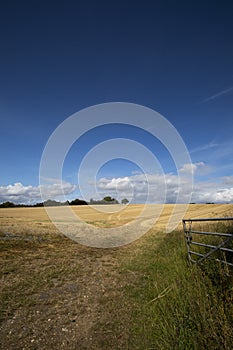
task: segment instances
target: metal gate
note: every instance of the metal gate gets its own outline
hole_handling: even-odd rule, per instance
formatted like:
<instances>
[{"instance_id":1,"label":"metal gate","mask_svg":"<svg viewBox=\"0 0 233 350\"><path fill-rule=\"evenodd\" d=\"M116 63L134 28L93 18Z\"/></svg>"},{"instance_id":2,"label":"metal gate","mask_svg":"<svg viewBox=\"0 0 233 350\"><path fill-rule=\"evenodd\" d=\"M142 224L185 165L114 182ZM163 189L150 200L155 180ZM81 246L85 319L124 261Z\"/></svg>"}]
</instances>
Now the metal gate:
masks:
<instances>
[{"instance_id":1,"label":"metal gate","mask_svg":"<svg viewBox=\"0 0 233 350\"><path fill-rule=\"evenodd\" d=\"M183 219L183 228L184 230L189 261L195 263L199 263L203 262L206 258L213 258L218 261L233 267L233 217L227 217L225 218L212 218L190 219ZM226 232L218 232L206 231L206 223L202 231L202 228L194 227L198 222L199 225L209 222L214 222L221 222L232 221L232 225L230 229L226 230Z\"/></svg>"}]
</instances>

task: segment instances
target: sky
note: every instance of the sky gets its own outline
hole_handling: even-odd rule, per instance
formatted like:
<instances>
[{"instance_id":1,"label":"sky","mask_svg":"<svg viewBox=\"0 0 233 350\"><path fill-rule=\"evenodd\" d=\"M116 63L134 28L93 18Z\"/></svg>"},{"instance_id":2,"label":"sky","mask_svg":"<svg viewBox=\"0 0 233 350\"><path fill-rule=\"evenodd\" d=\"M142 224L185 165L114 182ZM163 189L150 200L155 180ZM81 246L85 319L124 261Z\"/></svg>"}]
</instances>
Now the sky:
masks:
<instances>
[{"instance_id":1,"label":"sky","mask_svg":"<svg viewBox=\"0 0 233 350\"><path fill-rule=\"evenodd\" d=\"M41 157L46 144L54 130L71 115L91 106L111 102L126 102L141 105L157 111L174 126L184 141L191 158L191 164L182 164L178 170L183 174L193 173L194 177L194 187L191 201L199 203L212 202L233 203L233 15L233 1L87 1L14 1L0 3L0 9L0 202L9 201L16 203L32 203L41 201L39 174ZM65 160L62 172L63 190L67 199L82 198L87 200L111 195L120 200L126 196L133 203L142 203L146 200L148 183L152 190L148 202L158 203L163 200L161 188L165 181L167 188L166 202L174 202L179 178L171 156L165 147L147 132L134 127L117 124L104 125L89 131L73 144ZM96 176L95 183L86 181L84 197L78 181L79 166L86 155L94 146L113 138L122 138L134 140L149 149L158 160L162 171L146 172L133 162L125 159L114 159L101 166ZM51 179L46 189L50 199L60 199L61 192L57 181ZM185 186L185 177L180 184Z\"/></svg>"}]
</instances>

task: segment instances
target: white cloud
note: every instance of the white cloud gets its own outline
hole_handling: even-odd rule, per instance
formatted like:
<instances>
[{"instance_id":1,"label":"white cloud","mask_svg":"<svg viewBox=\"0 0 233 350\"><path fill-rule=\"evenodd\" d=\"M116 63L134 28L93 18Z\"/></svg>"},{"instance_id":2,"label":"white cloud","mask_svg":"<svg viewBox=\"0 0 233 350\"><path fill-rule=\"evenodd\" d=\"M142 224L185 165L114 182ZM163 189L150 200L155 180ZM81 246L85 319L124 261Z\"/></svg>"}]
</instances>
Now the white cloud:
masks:
<instances>
[{"instance_id":1,"label":"white cloud","mask_svg":"<svg viewBox=\"0 0 233 350\"><path fill-rule=\"evenodd\" d=\"M201 172L209 168L207 164L203 162L185 165L180 169L181 176L172 173L162 174L134 174L130 176L110 178L102 178L98 180L96 184L87 184L90 193L95 185L100 199L107 195L110 195L119 200L125 197L129 199L132 203L142 203L146 202L153 203L172 203L176 202L178 193L180 193L180 201L186 203L190 201L198 203L214 202L217 203L233 203L233 176L227 176L219 178L214 181L196 181L194 185L192 198L190 200L190 188L188 176L192 170L196 173ZM67 196L73 193L77 188L77 186L68 182L62 182L62 188L59 182L55 183L49 182L43 185L35 186L30 185L26 186L19 182L12 185L0 186L0 202L9 201L16 203L26 203L28 204L42 201L40 191L42 189L46 199L55 199L60 200L60 196L65 195ZM94 195L90 197L96 198ZM84 199L89 200L89 198Z\"/></svg>"},{"instance_id":2,"label":"white cloud","mask_svg":"<svg viewBox=\"0 0 233 350\"><path fill-rule=\"evenodd\" d=\"M111 195L121 200L124 196L136 203L147 201L151 203L172 203L176 202L177 195L180 191L181 195L181 202L186 203L189 201L199 203L213 202L218 203L229 203L233 202L233 177L226 177L221 179L221 182L207 181L196 182L194 185L192 198L190 200L190 188L188 180L186 176L188 172L199 169L202 171L207 166L204 162L199 162L190 167L186 166L182 167L184 176L178 177L178 175L170 174L160 175L162 174L148 174L134 175L126 177L109 179L105 178L100 179L96 184L100 197L106 195ZM148 193L148 187L149 189L149 196Z\"/></svg>"},{"instance_id":3,"label":"white cloud","mask_svg":"<svg viewBox=\"0 0 233 350\"><path fill-rule=\"evenodd\" d=\"M184 164L182 168L180 170L181 173L186 174L192 174L205 175L211 172L212 171L212 167L211 167L207 164L203 162L195 162L197 163L192 163Z\"/></svg>"},{"instance_id":4,"label":"white cloud","mask_svg":"<svg viewBox=\"0 0 233 350\"><path fill-rule=\"evenodd\" d=\"M114 190L119 189L117 190L122 190L126 189L131 186L131 182L129 177L124 177L122 178L116 178L108 179L104 178L100 179L98 183L98 187L99 189L110 190Z\"/></svg>"},{"instance_id":5,"label":"white cloud","mask_svg":"<svg viewBox=\"0 0 233 350\"><path fill-rule=\"evenodd\" d=\"M43 189L43 193L44 193L47 199L55 199L63 194L67 195L75 191L76 186L67 182L62 182L62 186L58 183L51 184L47 185L33 186L32 185L26 186L19 182L12 185L0 186L0 202L9 201L16 203L27 203L25 204L34 203L37 201L41 201L41 194L40 190Z\"/></svg>"},{"instance_id":6,"label":"white cloud","mask_svg":"<svg viewBox=\"0 0 233 350\"><path fill-rule=\"evenodd\" d=\"M196 171L197 167L197 165L196 164L188 163L189 164L184 164L182 168L180 170L181 173L187 173L192 174Z\"/></svg>"},{"instance_id":7,"label":"white cloud","mask_svg":"<svg viewBox=\"0 0 233 350\"><path fill-rule=\"evenodd\" d=\"M195 183L193 196L192 200L193 202L202 203L210 202L219 203L232 203L233 201L233 188L231 183L231 186L230 186L223 183L210 182L206 181L205 182L201 182L196 184Z\"/></svg>"},{"instance_id":8,"label":"white cloud","mask_svg":"<svg viewBox=\"0 0 233 350\"><path fill-rule=\"evenodd\" d=\"M186 178L182 177L179 178L177 175L171 174L141 174L118 178L114 178L110 179L104 178L100 179L97 183L97 187L100 197L108 194L114 197L116 196L120 199L126 197L133 202L143 202L147 201L151 203L175 202L180 189L179 187L181 182L183 197L184 202L188 197L189 192L188 190L189 186Z\"/></svg>"},{"instance_id":9,"label":"white cloud","mask_svg":"<svg viewBox=\"0 0 233 350\"><path fill-rule=\"evenodd\" d=\"M206 175L213 171L212 167L207 164L203 162L198 162L196 163L192 163L184 164L182 168L179 169L181 174L186 175L184 174L199 175Z\"/></svg>"},{"instance_id":10,"label":"white cloud","mask_svg":"<svg viewBox=\"0 0 233 350\"><path fill-rule=\"evenodd\" d=\"M143 172L138 170L134 170L133 172L132 170L132 175L136 175L143 174Z\"/></svg>"}]
</instances>

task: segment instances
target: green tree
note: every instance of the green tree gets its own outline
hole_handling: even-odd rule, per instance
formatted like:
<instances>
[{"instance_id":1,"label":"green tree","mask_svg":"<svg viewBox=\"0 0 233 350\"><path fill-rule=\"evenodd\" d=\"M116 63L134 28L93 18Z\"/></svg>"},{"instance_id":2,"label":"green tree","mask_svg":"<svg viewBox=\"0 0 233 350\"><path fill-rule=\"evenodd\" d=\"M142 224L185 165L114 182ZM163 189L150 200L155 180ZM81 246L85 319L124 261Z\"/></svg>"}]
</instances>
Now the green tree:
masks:
<instances>
[{"instance_id":1,"label":"green tree","mask_svg":"<svg viewBox=\"0 0 233 350\"><path fill-rule=\"evenodd\" d=\"M112 202L116 200L110 196L107 196L102 199L107 202Z\"/></svg>"},{"instance_id":2,"label":"green tree","mask_svg":"<svg viewBox=\"0 0 233 350\"><path fill-rule=\"evenodd\" d=\"M3 208L8 208L15 207L15 204L9 201L2 203L1 206Z\"/></svg>"},{"instance_id":3,"label":"green tree","mask_svg":"<svg viewBox=\"0 0 233 350\"><path fill-rule=\"evenodd\" d=\"M122 199L121 203L124 204L128 204L129 202L130 201L126 198Z\"/></svg>"},{"instance_id":4,"label":"green tree","mask_svg":"<svg viewBox=\"0 0 233 350\"><path fill-rule=\"evenodd\" d=\"M107 204L105 203L110 204L119 204L118 200L110 196L107 196L103 198L102 203L103 204Z\"/></svg>"},{"instance_id":5,"label":"green tree","mask_svg":"<svg viewBox=\"0 0 233 350\"><path fill-rule=\"evenodd\" d=\"M81 200L77 198L77 199L72 200L69 204L72 205L87 205L87 202L83 200Z\"/></svg>"}]
</instances>

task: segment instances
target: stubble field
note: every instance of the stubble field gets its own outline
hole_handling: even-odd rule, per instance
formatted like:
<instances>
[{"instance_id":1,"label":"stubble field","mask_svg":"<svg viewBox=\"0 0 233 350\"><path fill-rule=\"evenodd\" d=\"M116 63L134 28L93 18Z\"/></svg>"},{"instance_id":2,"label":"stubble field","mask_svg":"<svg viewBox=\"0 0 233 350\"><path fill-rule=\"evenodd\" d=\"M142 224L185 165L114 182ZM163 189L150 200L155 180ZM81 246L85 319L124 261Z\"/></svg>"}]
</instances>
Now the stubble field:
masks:
<instances>
[{"instance_id":1,"label":"stubble field","mask_svg":"<svg viewBox=\"0 0 233 350\"><path fill-rule=\"evenodd\" d=\"M5 233L9 228L9 233L23 233L40 234L44 233L55 232L56 228L51 222L44 208L14 208L0 209L0 229ZM113 227L123 225L134 220L141 214L144 207L143 205L130 205L126 206L118 205L106 205L102 206L74 206L69 208L81 219L85 222L98 227ZM232 204L193 204L188 206L185 218L222 217L227 215L232 212L233 206ZM164 230L175 207L173 204L168 204L164 205L147 205L147 213L146 218L142 216L141 220L148 220L156 215L158 219L154 228L158 230ZM59 212L59 219L64 221L63 214L63 207L56 208ZM183 210L183 205L176 205L177 214L178 213ZM179 227L181 229L181 221Z\"/></svg>"},{"instance_id":2,"label":"stubble field","mask_svg":"<svg viewBox=\"0 0 233 350\"><path fill-rule=\"evenodd\" d=\"M140 343L139 339L145 332L145 321L142 322L140 330L131 328L130 324L133 323L135 305L129 295L134 289L138 291L138 283L144 285L144 280L146 273L132 267L135 261L139 262L146 250L160 254L159 248L164 239L166 225L175 206L166 204L163 208L152 204L148 215L140 220L146 222L161 210L161 214L154 227L141 238L129 245L117 248L101 249L83 246L62 235L51 222L44 208L20 208L0 209L0 252L1 274L1 349L94 349L144 349L148 348L157 349L148 336ZM83 221L101 228L110 227L117 227L135 220L141 212L143 205L130 205L128 206L104 206L104 212L97 211L93 208L86 206L71 207ZM185 218L218 217L223 217L232 213L233 205L198 205L192 204L188 208ZM178 248L183 251L184 242L181 234L177 236ZM153 287L156 296L163 287L155 283ZM186 264L185 256L182 252L183 263ZM166 282L166 270L162 279ZM165 288L164 298L169 290ZM60 210L62 220L62 206ZM152 266L156 266L155 260ZM176 348L181 350L182 346ZM149 297L153 300L153 295Z\"/></svg>"}]
</instances>

